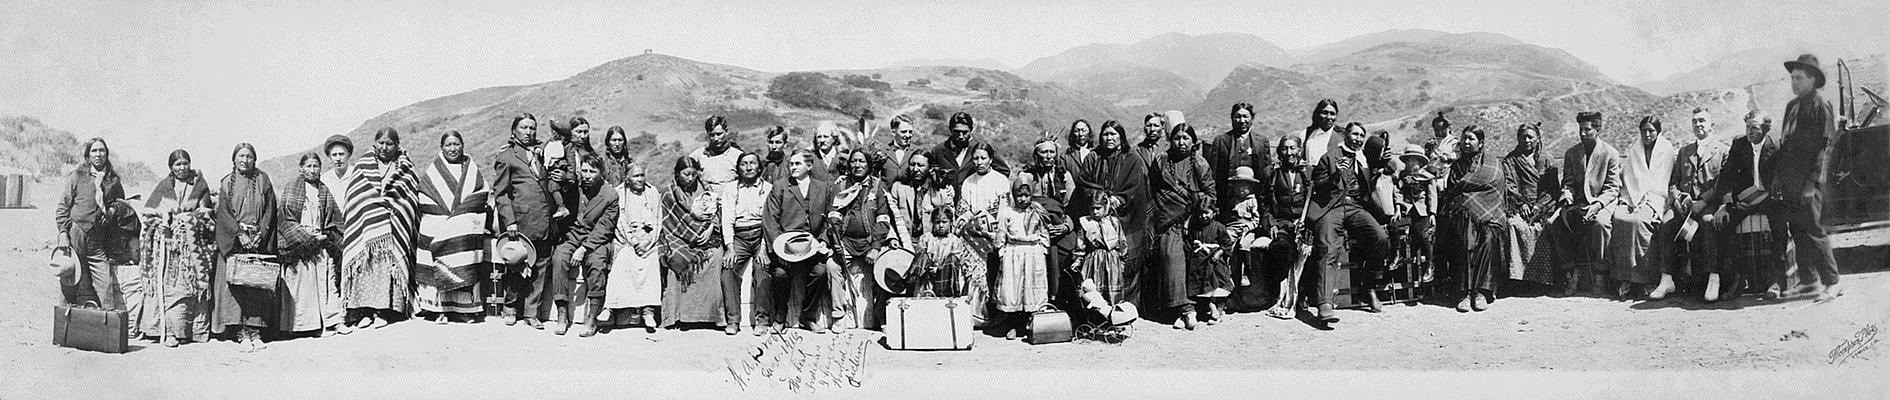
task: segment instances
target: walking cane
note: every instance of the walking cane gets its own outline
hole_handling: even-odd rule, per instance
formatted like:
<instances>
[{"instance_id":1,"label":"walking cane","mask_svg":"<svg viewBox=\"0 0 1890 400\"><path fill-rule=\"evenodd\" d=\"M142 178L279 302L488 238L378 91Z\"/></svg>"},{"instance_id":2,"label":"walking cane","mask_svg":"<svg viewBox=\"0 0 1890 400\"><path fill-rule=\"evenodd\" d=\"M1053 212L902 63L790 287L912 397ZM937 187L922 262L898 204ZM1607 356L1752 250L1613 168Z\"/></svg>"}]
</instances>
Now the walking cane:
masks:
<instances>
[{"instance_id":1,"label":"walking cane","mask_svg":"<svg viewBox=\"0 0 1890 400\"><path fill-rule=\"evenodd\" d=\"M1310 231L1305 222L1305 218L1308 214L1311 200L1310 185L1308 185L1300 216L1296 220L1298 225L1294 232L1297 236L1294 241L1295 250L1297 250L1295 260L1290 266L1288 277L1281 284L1280 296L1276 302L1276 309L1283 303L1288 311L1297 311L1296 304L1299 299L1298 284L1304 269L1305 263L1309 260L1312 247L1307 241L1311 238Z\"/></svg>"}]
</instances>

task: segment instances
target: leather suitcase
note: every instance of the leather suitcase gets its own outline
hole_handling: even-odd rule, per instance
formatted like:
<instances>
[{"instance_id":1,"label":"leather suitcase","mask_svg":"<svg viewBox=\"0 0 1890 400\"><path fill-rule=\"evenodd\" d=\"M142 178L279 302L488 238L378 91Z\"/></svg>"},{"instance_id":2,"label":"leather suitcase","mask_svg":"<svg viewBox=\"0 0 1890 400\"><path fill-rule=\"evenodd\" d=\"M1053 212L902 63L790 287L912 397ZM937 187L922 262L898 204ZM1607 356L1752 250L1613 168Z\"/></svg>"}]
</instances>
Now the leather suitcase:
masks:
<instances>
[{"instance_id":1,"label":"leather suitcase","mask_svg":"<svg viewBox=\"0 0 1890 400\"><path fill-rule=\"evenodd\" d=\"M1029 335L1028 339L1031 344L1045 344L1069 342L1073 339L1073 334L1071 318L1069 313L1053 308L1048 308L1032 313L1029 325Z\"/></svg>"},{"instance_id":2,"label":"leather suitcase","mask_svg":"<svg viewBox=\"0 0 1890 400\"><path fill-rule=\"evenodd\" d=\"M54 306L53 344L57 346L109 353L126 353L128 348L128 310L103 310L92 307L65 305Z\"/></svg>"},{"instance_id":3,"label":"leather suitcase","mask_svg":"<svg viewBox=\"0 0 1890 400\"><path fill-rule=\"evenodd\" d=\"M972 308L967 297L903 297L889 299L886 310L886 318L883 329L888 350L967 350L972 347L975 337L972 324Z\"/></svg>"}]
</instances>

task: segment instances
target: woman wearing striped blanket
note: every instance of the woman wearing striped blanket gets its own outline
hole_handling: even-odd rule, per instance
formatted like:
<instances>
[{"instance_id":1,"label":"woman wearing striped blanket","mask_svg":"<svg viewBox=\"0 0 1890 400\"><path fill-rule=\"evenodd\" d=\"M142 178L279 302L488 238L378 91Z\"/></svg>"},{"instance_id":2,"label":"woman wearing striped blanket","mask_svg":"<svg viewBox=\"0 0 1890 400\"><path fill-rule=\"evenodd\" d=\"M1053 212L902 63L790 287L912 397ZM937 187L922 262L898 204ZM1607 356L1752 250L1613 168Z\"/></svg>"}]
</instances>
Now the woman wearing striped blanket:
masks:
<instances>
[{"instance_id":1,"label":"woman wearing striped blanket","mask_svg":"<svg viewBox=\"0 0 1890 400\"><path fill-rule=\"evenodd\" d=\"M445 324L449 319L463 322L478 319L483 310L481 295L486 289L479 287L489 263L486 245L491 236L487 229L490 212L488 184L479 168L465 154L463 137L456 131L449 131L440 138L441 156L423 168L418 179L420 223L415 249L416 277L415 303L420 312L429 314L432 321ZM440 279L419 279L423 276Z\"/></svg>"},{"instance_id":2,"label":"woman wearing striped blanket","mask_svg":"<svg viewBox=\"0 0 1890 400\"><path fill-rule=\"evenodd\" d=\"M382 128L376 132L374 151L358 159L350 174L346 190L342 279L343 303L359 318L354 327L374 329L387 325L387 316L408 314L411 306L410 269L414 259L414 232L417 220L415 200L417 196L411 162L401 153L399 134L393 128Z\"/></svg>"}]
</instances>

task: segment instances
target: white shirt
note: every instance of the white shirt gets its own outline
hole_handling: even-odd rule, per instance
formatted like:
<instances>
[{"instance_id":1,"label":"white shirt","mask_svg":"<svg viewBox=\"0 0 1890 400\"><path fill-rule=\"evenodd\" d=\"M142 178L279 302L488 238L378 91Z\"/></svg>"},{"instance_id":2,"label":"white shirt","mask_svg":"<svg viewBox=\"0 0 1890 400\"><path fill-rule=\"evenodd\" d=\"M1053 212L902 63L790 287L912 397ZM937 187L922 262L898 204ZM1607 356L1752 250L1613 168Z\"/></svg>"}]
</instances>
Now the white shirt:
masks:
<instances>
[{"instance_id":1,"label":"white shirt","mask_svg":"<svg viewBox=\"0 0 1890 400\"><path fill-rule=\"evenodd\" d=\"M1304 151L1306 155L1304 159L1307 165L1311 165L1316 163L1322 158L1324 154L1330 147L1330 143L1334 132L1331 130L1322 130L1309 133L1304 142Z\"/></svg>"},{"instance_id":2,"label":"white shirt","mask_svg":"<svg viewBox=\"0 0 1890 400\"><path fill-rule=\"evenodd\" d=\"M701 173L701 181L712 189L718 189L726 183L734 181L738 176L735 165L743 153L740 149L731 146L719 155L711 156L707 154L707 148L701 148L689 155L703 166Z\"/></svg>"}]
</instances>

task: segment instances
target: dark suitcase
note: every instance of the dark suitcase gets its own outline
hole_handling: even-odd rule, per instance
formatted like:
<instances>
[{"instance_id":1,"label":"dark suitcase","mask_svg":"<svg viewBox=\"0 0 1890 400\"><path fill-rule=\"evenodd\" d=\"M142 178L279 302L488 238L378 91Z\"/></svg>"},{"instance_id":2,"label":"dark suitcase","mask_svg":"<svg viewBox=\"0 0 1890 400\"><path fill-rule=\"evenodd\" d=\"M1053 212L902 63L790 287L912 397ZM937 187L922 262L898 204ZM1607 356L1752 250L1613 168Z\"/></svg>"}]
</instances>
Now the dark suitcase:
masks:
<instances>
[{"instance_id":1,"label":"dark suitcase","mask_svg":"<svg viewBox=\"0 0 1890 400\"><path fill-rule=\"evenodd\" d=\"M104 310L93 307L66 305L56 305L54 311L53 345L62 347L116 354L128 352L128 310Z\"/></svg>"},{"instance_id":2,"label":"dark suitcase","mask_svg":"<svg viewBox=\"0 0 1890 400\"><path fill-rule=\"evenodd\" d=\"M1029 325L1029 335L1028 339L1031 344L1044 344L1070 342L1073 337L1073 332L1071 318L1069 313L1048 307L1046 309L1032 313Z\"/></svg>"}]
</instances>

